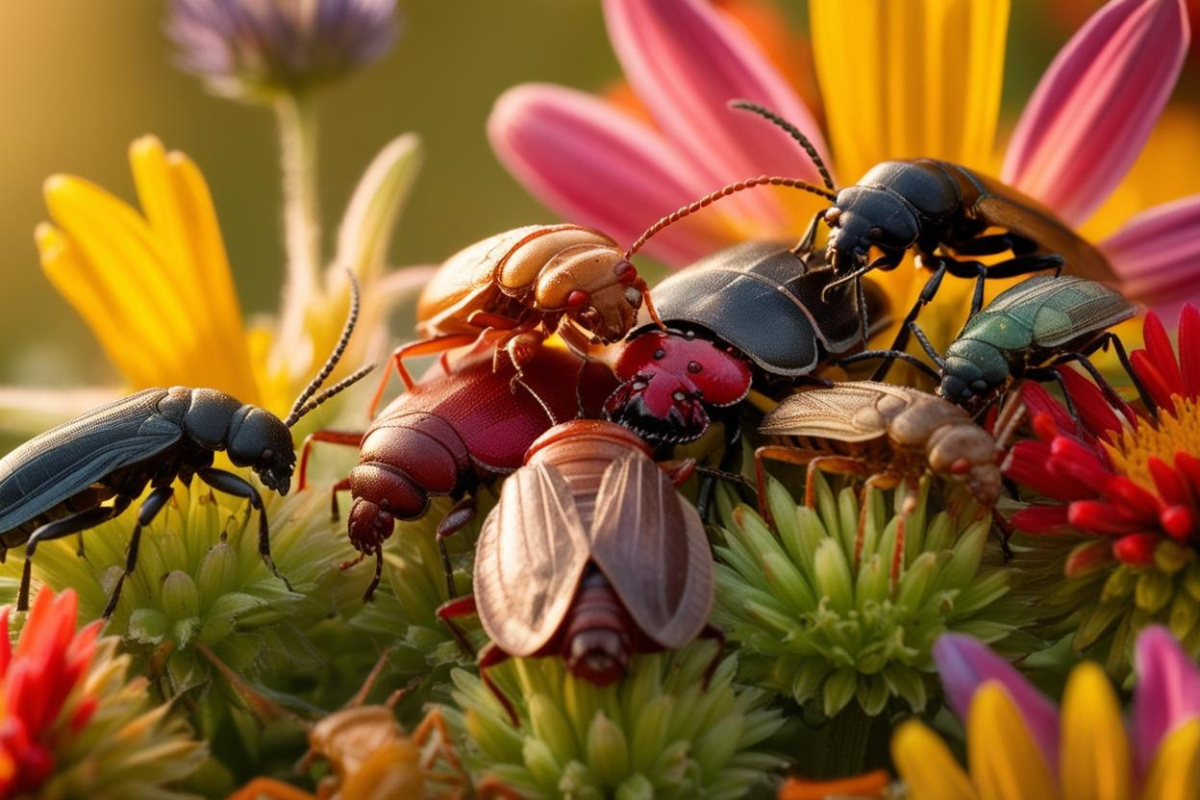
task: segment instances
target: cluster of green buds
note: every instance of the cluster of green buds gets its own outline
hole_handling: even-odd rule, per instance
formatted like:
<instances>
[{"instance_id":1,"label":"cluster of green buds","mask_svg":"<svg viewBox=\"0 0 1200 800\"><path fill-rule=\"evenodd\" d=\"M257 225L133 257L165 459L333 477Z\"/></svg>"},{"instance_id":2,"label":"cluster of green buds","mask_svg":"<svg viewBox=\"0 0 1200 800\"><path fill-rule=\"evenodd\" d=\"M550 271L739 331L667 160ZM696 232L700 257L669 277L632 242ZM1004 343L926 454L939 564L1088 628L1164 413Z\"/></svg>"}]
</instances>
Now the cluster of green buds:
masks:
<instances>
[{"instance_id":1,"label":"cluster of green buds","mask_svg":"<svg viewBox=\"0 0 1200 800\"><path fill-rule=\"evenodd\" d=\"M717 547L717 602L713 620L739 646L744 678L810 705L830 719L854 700L868 716L880 715L894 697L903 700L913 712L925 708L933 665L931 651L937 636L948 631L964 632L989 643L1004 639L1022 620L1010 593L1010 570L999 567L1001 548L989 542L990 516L959 493L947 494L954 504L940 511L933 509L928 480L923 482L904 526L901 553L896 553L901 507L910 499L904 486L892 493L869 491L864 510L853 486L835 495L824 478L816 474L816 507L798 506L783 486L771 480L767 498L775 530L747 505L739 505L726 488L717 496L723 544Z\"/></svg>"},{"instance_id":2,"label":"cluster of green buds","mask_svg":"<svg viewBox=\"0 0 1200 800\"><path fill-rule=\"evenodd\" d=\"M568 673L559 658L517 659L488 672L515 707L521 725L513 727L501 703L478 677L463 670L453 672L455 708L445 708L446 716L467 742L462 754L472 772L492 775L529 798L572 797L580 800L660 798L737 798L785 763L782 759L759 748L785 724L779 711L768 707L770 692L735 685L736 656L725 657L705 686L704 676L716 656L713 643L699 643L676 653L638 656L625 680L601 689Z\"/></svg>"},{"instance_id":3,"label":"cluster of green buds","mask_svg":"<svg viewBox=\"0 0 1200 800\"><path fill-rule=\"evenodd\" d=\"M190 487L177 483L173 500L141 537L137 568L125 579L119 601L105 631L120 636L138 671L148 675L160 696L170 698L190 691L197 700L197 720L206 731L229 710L231 694L210 691L215 671L204 652L209 651L249 680L278 667L291 674L317 668L321 659L309 641L308 630L324 619L354 610L368 574L363 566L344 574L337 566L354 555L341 527L331 523L325 493L308 491L286 498L266 497L273 559L292 585L292 592L266 567L258 552L258 515L245 503L214 494L196 480ZM82 556L72 540L49 541L38 552L33 572L40 581L56 589L74 588L80 596L81 619L98 619L123 570L135 518L128 513L88 532Z\"/></svg>"},{"instance_id":4,"label":"cluster of green buds","mask_svg":"<svg viewBox=\"0 0 1200 800\"><path fill-rule=\"evenodd\" d=\"M1155 546L1151 563L1140 565L1122 563L1110 558L1111 542L1104 540L1048 542L1046 537L1015 540L1019 550L1028 550L1031 578L1021 590L1039 610L1040 619L1050 622L1050 632L1057 636L1070 633L1073 650L1104 661L1109 673L1122 678L1131 672L1134 640L1139 632L1151 624L1164 624L1191 657L1200 659L1200 562L1194 549L1164 537Z\"/></svg>"}]
</instances>

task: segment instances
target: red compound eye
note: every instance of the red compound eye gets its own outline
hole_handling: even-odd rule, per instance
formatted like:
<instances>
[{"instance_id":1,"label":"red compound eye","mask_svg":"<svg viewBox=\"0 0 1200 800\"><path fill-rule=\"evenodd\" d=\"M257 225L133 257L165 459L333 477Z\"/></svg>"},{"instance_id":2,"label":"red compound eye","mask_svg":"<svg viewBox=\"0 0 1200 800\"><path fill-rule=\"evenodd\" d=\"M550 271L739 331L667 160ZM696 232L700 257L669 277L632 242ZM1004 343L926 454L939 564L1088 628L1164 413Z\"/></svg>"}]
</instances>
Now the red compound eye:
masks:
<instances>
[{"instance_id":1,"label":"red compound eye","mask_svg":"<svg viewBox=\"0 0 1200 800\"><path fill-rule=\"evenodd\" d=\"M968 473L971 468L971 463L965 458L961 457L956 459L950 467L950 473L957 475L963 475Z\"/></svg>"},{"instance_id":2,"label":"red compound eye","mask_svg":"<svg viewBox=\"0 0 1200 800\"><path fill-rule=\"evenodd\" d=\"M568 308L576 308L581 306L588 302L590 295L588 292L580 290L573 290L568 296L566 302Z\"/></svg>"}]
</instances>

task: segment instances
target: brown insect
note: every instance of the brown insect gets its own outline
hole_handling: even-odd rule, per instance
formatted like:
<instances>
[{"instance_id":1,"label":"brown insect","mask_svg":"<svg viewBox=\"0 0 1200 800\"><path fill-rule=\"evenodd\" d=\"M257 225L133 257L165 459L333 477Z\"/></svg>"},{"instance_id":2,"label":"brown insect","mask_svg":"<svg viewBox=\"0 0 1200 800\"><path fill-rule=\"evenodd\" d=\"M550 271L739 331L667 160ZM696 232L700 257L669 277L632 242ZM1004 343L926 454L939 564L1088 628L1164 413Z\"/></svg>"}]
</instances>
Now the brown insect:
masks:
<instances>
[{"instance_id":1,"label":"brown insect","mask_svg":"<svg viewBox=\"0 0 1200 800\"><path fill-rule=\"evenodd\" d=\"M625 674L633 654L679 649L699 636L724 640L719 631L707 625L714 592L712 556L701 519L693 507L679 496L671 479L652 459L650 447L627 429L609 422L576 420L553 427L529 448L524 466L505 482L499 502L486 519L478 542L474 570L475 595L446 603L438 613L466 644L453 619L477 613L491 642L479 656L480 675L517 724L516 710L487 674L488 670L507 659L562 656L572 674L603 687ZM684 464L675 477L687 478L690 464Z\"/></svg>"},{"instance_id":2,"label":"brown insect","mask_svg":"<svg viewBox=\"0 0 1200 800\"><path fill-rule=\"evenodd\" d=\"M556 332L571 348L584 355L590 342L609 343L621 340L634 325L643 301L655 322L662 326L649 299L648 287L613 239L598 231L574 224L527 226L498 234L468 247L445 262L422 293L417 309L419 340L400 347L392 354L399 374L409 390L414 384L402 361L409 357L434 354L474 343L495 346L497 356L504 350L520 373L546 337ZM373 413L388 379L386 373L371 409Z\"/></svg>"},{"instance_id":3,"label":"brown insect","mask_svg":"<svg viewBox=\"0 0 1200 800\"><path fill-rule=\"evenodd\" d=\"M937 396L907 387L869 381L842 383L789 396L765 417L758 431L766 435L803 438L813 446L766 445L755 449L755 468L760 510L765 518L771 519L766 505L765 458L808 466L804 502L811 507L815 503L813 476L819 471L867 478L863 488L892 489L904 482L910 490L901 512L893 570L894 578L903 552L903 523L914 508L918 480L929 472L961 482L976 501L988 509L996 504L1002 489L998 440L972 420L964 410ZM997 428L1006 431L1016 424L1017 404L1010 404ZM860 538L865 517L860 520Z\"/></svg>"},{"instance_id":4,"label":"brown insect","mask_svg":"<svg viewBox=\"0 0 1200 800\"><path fill-rule=\"evenodd\" d=\"M429 800L461 800L468 797L519 800L520 795L494 777L474 785L455 752L447 723L437 707L429 712L410 736L396 720L394 708L407 691L403 688L394 692L383 705L367 705L364 701L386 665L387 652L378 661L362 687L345 707L312 724L301 721L250 686L207 650L209 659L227 676L257 714L265 719L288 717L307 726L310 748L297 765L297 772L307 772L318 759L327 761L331 772L319 781L315 795L276 778L256 777L229 796L227 800L387 800L394 798L425 798Z\"/></svg>"}]
</instances>

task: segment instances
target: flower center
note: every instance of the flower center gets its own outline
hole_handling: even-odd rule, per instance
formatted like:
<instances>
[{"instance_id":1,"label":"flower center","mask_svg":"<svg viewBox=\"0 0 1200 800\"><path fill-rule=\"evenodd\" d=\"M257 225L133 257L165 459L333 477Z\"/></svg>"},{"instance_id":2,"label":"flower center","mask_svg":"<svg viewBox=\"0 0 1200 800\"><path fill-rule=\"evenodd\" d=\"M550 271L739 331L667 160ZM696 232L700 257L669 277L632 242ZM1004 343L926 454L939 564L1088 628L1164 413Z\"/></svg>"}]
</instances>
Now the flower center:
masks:
<instances>
[{"instance_id":1,"label":"flower center","mask_svg":"<svg viewBox=\"0 0 1200 800\"><path fill-rule=\"evenodd\" d=\"M1136 430L1126 428L1118 444L1108 447L1113 462L1114 468L1150 492L1157 494L1156 486L1149 467L1149 458L1156 457L1173 467L1176 454L1182 452L1200 457L1200 408L1195 400L1174 396L1174 411L1160 408L1158 424L1140 424Z\"/></svg>"}]
</instances>

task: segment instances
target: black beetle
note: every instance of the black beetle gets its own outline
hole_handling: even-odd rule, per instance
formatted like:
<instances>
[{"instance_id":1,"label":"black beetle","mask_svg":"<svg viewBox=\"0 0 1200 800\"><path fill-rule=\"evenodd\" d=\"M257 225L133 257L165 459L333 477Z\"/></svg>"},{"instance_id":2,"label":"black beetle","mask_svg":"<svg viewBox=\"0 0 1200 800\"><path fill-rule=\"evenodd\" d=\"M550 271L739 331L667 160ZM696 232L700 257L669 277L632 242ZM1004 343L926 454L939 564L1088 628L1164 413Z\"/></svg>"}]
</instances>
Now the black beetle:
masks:
<instances>
[{"instance_id":1,"label":"black beetle","mask_svg":"<svg viewBox=\"0 0 1200 800\"><path fill-rule=\"evenodd\" d=\"M1111 344L1147 408L1153 413L1156 407L1132 369L1124 346L1109 328L1136 315L1136 306L1116 291L1098 282L1073 276L1038 275L1025 280L999 294L991 303L968 319L959 335L947 348L945 355L938 354L914 320L907 325L928 355L939 366L940 374L910 354L892 350L867 351L842 360L843 365L870 358L885 358L885 367L896 358L919 368L939 383L937 394L977 414L1001 396L1013 382L1024 377L1059 383L1071 415L1078 417L1060 374L1053 367L1075 361L1086 369L1115 406L1123 402L1087 356Z\"/></svg>"},{"instance_id":2,"label":"black beetle","mask_svg":"<svg viewBox=\"0 0 1200 800\"><path fill-rule=\"evenodd\" d=\"M282 495L288 492L296 457L290 429L300 418L365 375L372 367L362 369L310 400L340 360L358 317L358 291L351 277L352 305L341 339L320 372L297 399L286 421L216 390L179 387L147 389L100 407L29 440L0 460L0 560L8 549L26 544L25 561L17 609L27 609L32 559L39 543L87 530L120 515L149 485L153 489L141 503L128 548L125 568L102 615L107 618L114 611L125 578L135 569L141 532L172 498L174 480L198 477L215 490L247 499L260 514L259 553L274 575L288 584L271 559L267 523L261 495L253 485L236 474L212 467L215 451L226 451L235 466L252 468L266 487Z\"/></svg>"},{"instance_id":3,"label":"black beetle","mask_svg":"<svg viewBox=\"0 0 1200 800\"><path fill-rule=\"evenodd\" d=\"M790 386L833 356L845 354L861 342L859 315L853 287L844 284L825 291L837 277L831 269L811 265L782 243L748 242L717 251L664 280L652 289L653 300L668 331L649 325L634 331L623 346L614 369L622 383L605 404L606 415L653 442L674 444L696 440L709 428L709 410L731 407L745 398L757 373L762 385L780 378ZM873 294L866 300L877 322L881 305Z\"/></svg>"},{"instance_id":4,"label":"black beetle","mask_svg":"<svg viewBox=\"0 0 1200 800\"><path fill-rule=\"evenodd\" d=\"M902 324L891 349L903 349L908 340L909 324L935 295L946 273L976 281L972 314L982 306L984 279L1013 277L1067 266L1072 274L1114 285L1120 281L1103 253L1060 220L1052 210L1010 186L955 163L925 158L881 162L868 171L857 184L838 190L814 146L800 130L765 107L738 100L730 106L755 113L783 129L803 147L823 178L824 188L793 179L759 178L736 185L734 191L765 184L788 186L826 197L833 205L815 214L796 251L811 253L819 224L824 220L830 231L823 259L839 277L825 291L831 291L843 280L861 287L863 275L871 271L896 269L910 249L916 252L919 264L933 273ZM1012 258L987 266L972 257L1001 254L1010 251ZM870 326L860 287L860 326L864 338ZM1003 229L1002 233L986 233L991 228ZM641 240L631 250L640 249Z\"/></svg>"}]
</instances>

